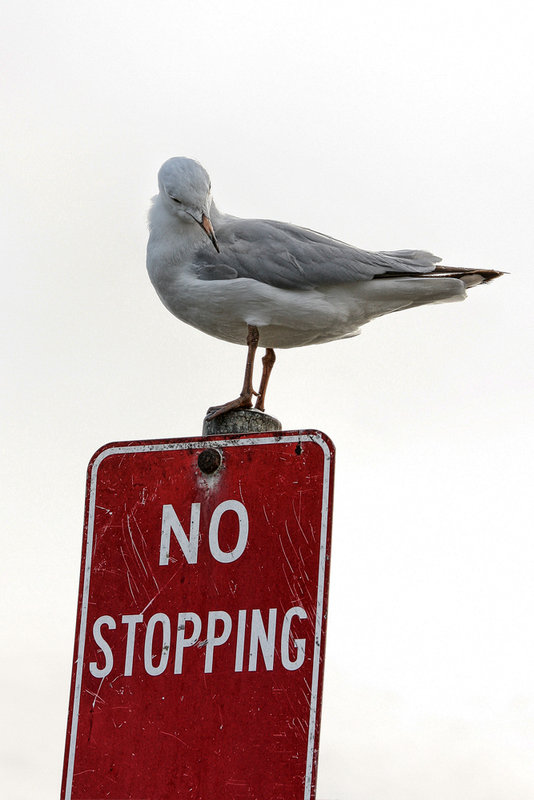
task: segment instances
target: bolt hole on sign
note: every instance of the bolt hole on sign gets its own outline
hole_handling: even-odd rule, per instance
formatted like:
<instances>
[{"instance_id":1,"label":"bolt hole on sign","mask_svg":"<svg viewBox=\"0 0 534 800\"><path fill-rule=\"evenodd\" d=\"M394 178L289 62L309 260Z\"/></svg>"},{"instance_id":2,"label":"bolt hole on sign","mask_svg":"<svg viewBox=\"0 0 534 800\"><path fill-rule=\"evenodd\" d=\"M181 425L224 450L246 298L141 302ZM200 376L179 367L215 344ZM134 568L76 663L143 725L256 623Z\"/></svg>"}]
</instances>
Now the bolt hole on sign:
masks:
<instances>
[{"instance_id":1,"label":"bolt hole on sign","mask_svg":"<svg viewBox=\"0 0 534 800\"><path fill-rule=\"evenodd\" d=\"M317 431L292 432L109 444L99 450L89 463L78 612L62 791L63 800L314 800L315 794L326 627L334 450L329 438Z\"/></svg>"}]
</instances>

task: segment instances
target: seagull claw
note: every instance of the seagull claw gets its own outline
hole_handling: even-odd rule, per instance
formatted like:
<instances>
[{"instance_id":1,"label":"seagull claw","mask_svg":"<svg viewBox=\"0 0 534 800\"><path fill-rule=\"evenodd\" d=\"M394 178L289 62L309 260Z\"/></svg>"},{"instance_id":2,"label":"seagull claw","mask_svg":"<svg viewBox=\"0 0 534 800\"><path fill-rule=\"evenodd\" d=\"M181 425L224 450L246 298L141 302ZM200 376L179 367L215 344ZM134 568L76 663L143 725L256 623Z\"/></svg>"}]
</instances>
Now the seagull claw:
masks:
<instances>
[{"instance_id":1,"label":"seagull claw","mask_svg":"<svg viewBox=\"0 0 534 800\"><path fill-rule=\"evenodd\" d=\"M246 394L238 396L239 397L222 405L209 408L205 418L207 420L212 420L225 413L232 410L251 408L252 406L252 394Z\"/></svg>"}]
</instances>

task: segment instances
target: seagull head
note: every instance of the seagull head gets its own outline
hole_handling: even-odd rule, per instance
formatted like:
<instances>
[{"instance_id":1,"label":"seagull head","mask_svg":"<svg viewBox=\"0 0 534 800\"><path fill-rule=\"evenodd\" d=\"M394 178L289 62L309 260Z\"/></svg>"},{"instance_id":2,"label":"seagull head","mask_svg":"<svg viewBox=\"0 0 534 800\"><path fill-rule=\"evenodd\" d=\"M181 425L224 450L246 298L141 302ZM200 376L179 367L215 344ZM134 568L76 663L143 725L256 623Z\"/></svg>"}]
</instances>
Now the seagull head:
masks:
<instances>
[{"instance_id":1,"label":"seagull head","mask_svg":"<svg viewBox=\"0 0 534 800\"><path fill-rule=\"evenodd\" d=\"M160 169L158 175L158 181L160 196L163 203L171 213L187 223L195 221L204 231L210 239L218 253L219 249L209 214L212 202L211 189L211 183L208 173L197 161L184 157L174 157L167 160Z\"/></svg>"}]
</instances>

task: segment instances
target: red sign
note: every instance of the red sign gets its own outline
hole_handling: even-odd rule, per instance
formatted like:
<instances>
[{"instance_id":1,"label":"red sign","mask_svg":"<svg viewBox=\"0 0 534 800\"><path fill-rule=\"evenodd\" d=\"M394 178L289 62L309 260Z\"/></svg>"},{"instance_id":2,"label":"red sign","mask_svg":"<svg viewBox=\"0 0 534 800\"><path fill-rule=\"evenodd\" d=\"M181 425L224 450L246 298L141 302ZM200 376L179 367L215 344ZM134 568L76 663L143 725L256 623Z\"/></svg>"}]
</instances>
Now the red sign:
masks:
<instances>
[{"instance_id":1,"label":"red sign","mask_svg":"<svg viewBox=\"0 0 534 800\"><path fill-rule=\"evenodd\" d=\"M164 800L314 800L326 623L334 446L321 432L301 432L111 444L99 450L89 464L79 603L62 793L63 800Z\"/></svg>"}]
</instances>

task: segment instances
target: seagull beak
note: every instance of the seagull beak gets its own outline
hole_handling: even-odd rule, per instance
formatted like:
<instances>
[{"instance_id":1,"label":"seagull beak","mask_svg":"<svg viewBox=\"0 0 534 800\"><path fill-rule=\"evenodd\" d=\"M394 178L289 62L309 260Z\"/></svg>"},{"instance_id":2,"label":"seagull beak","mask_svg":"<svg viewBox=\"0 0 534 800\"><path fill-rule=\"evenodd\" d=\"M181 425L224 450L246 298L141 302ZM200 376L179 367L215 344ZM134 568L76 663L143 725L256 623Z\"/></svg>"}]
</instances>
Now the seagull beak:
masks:
<instances>
[{"instance_id":1,"label":"seagull beak","mask_svg":"<svg viewBox=\"0 0 534 800\"><path fill-rule=\"evenodd\" d=\"M220 252L218 244L216 239L214 230L211 222L208 216L203 213L201 222L199 223L202 228L206 233L210 239L217 252Z\"/></svg>"}]
</instances>

